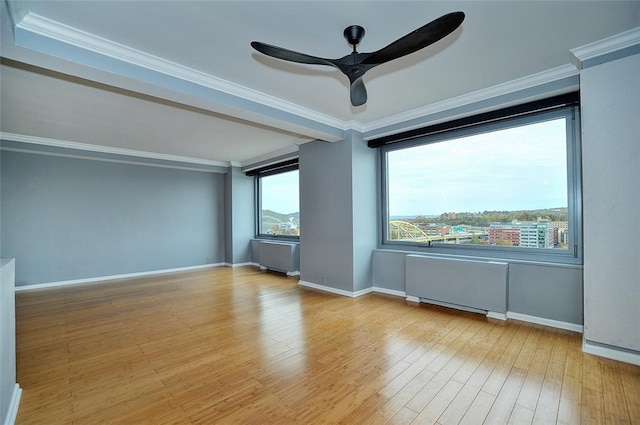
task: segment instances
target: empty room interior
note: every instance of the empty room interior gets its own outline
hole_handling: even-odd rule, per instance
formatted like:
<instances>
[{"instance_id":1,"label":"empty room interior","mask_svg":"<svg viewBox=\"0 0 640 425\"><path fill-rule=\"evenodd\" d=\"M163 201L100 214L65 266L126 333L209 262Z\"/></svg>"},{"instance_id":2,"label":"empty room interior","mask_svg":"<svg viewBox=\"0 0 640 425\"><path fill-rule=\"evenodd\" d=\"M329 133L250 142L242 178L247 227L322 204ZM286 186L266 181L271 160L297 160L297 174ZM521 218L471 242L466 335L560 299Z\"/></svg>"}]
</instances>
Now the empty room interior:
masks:
<instances>
[{"instance_id":1,"label":"empty room interior","mask_svg":"<svg viewBox=\"0 0 640 425\"><path fill-rule=\"evenodd\" d=\"M72 1L3 0L0 5L0 295L0 424L571 424L640 423L640 190L640 1Z\"/></svg>"}]
</instances>

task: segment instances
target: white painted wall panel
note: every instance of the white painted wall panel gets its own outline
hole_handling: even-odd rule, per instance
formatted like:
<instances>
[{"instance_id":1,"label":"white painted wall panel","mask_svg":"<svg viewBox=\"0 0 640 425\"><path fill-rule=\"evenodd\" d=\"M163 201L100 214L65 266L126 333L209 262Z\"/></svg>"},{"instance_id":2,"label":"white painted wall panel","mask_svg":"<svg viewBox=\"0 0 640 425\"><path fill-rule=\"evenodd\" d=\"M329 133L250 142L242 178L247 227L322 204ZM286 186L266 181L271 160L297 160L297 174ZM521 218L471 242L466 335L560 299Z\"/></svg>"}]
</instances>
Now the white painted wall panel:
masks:
<instances>
[{"instance_id":1,"label":"white painted wall panel","mask_svg":"<svg viewBox=\"0 0 640 425\"><path fill-rule=\"evenodd\" d=\"M11 259L6 259L0 260L0 424L8 424L13 423L17 411L16 398L17 396L19 401L19 387L16 383L16 346L14 282L15 276L15 260Z\"/></svg>"},{"instance_id":2,"label":"white painted wall panel","mask_svg":"<svg viewBox=\"0 0 640 425\"><path fill-rule=\"evenodd\" d=\"M640 55L635 55L582 70L581 74L583 179L584 265L585 324L583 337L588 341L633 350L640 351L640 221L637 216L640 209L640 117Z\"/></svg>"}]
</instances>

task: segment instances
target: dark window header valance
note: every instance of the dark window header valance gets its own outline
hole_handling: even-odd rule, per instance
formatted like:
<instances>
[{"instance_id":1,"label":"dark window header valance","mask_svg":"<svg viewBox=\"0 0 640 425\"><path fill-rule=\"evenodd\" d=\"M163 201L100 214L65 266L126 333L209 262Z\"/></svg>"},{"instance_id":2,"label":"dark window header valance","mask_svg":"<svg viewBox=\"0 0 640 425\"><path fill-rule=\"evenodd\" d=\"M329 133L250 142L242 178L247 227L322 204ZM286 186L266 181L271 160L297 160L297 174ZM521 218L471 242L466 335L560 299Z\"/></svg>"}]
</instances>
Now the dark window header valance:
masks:
<instances>
[{"instance_id":1,"label":"dark window header valance","mask_svg":"<svg viewBox=\"0 0 640 425\"><path fill-rule=\"evenodd\" d=\"M254 176L259 175L264 176L268 175L281 173L298 169L299 167L299 158L294 158L289 160L284 161L258 168L246 171L246 176Z\"/></svg>"},{"instance_id":2,"label":"dark window header valance","mask_svg":"<svg viewBox=\"0 0 640 425\"><path fill-rule=\"evenodd\" d=\"M368 141L368 147L374 148L440 133L509 119L532 113L548 111L565 107L579 105L579 91L570 93L501 109L437 124L432 125L395 134L374 139Z\"/></svg>"}]
</instances>

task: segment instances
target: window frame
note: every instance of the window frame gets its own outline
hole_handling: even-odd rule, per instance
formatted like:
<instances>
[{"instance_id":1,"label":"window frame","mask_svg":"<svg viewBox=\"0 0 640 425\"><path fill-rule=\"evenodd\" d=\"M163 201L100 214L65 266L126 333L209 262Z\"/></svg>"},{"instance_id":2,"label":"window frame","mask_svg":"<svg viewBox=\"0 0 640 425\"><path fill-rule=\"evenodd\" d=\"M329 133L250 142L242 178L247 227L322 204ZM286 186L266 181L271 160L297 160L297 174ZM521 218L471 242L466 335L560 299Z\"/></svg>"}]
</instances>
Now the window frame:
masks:
<instances>
[{"instance_id":1,"label":"window frame","mask_svg":"<svg viewBox=\"0 0 640 425\"><path fill-rule=\"evenodd\" d=\"M262 178L294 171L299 170L299 166L298 159L296 158L292 160L255 170L251 173L254 177L254 190L255 198L254 203L256 207L255 220L255 237L258 239L279 240L284 241L299 242L299 235L282 235L266 233L261 233L262 205L262 184L261 180Z\"/></svg>"},{"instance_id":2,"label":"window frame","mask_svg":"<svg viewBox=\"0 0 640 425\"><path fill-rule=\"evenodd\" d=\"M564 105L548 110L536 111L495 119L489 122L481 122L469 126L437 131L432 134L410 138L391 143L378 144L380 167L381 201L380 206L381 228L380 248L424 253L445 254L483 258L571 264L582 265L582 199L580 121L579 106L573 104L568 106ZM463 245L439 243L421 243L389 240L389 219L388 172L387 153L395 151L433 143L445 143L450 140L564 117L566 120L567 210L569 240L567 249L530 248L522 247L508 247L492 245Z\"/></svg>"}]
</instances>

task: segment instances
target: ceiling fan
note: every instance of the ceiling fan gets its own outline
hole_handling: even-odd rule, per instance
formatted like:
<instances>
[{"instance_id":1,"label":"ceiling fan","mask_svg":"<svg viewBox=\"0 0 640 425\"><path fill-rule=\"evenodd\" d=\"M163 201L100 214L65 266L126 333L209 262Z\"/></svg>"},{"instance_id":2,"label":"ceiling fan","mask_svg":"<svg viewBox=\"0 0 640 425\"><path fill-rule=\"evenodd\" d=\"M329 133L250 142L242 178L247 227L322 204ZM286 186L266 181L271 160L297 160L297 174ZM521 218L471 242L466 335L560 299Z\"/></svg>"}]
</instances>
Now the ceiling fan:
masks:
<instances>
[{"instance_id":1,"label":"ceiling fan","mask_svg":"<svg viewBox=\"0 0 640 425\"><path fill-rule=\"evenodd\" d=\"M367 100L367 93L362 78L367 71L379 65L412 53L433 44L456 30L462 23L465 17L464 12L454 12L442 16L393 42L385 47L376 51L368 53L360 53L356 51L356 47L364 37L365 31L363 27L356 25L351 25L344 30L343 34L347 41L353 48L353 52L339 59L329 59L314 56L255 41L251 42L251 47L264 54L275 58L298 63L333 66L341 71L350 79L350 95L352 106L362 106Z\"/></svg>"}]
</instances>

